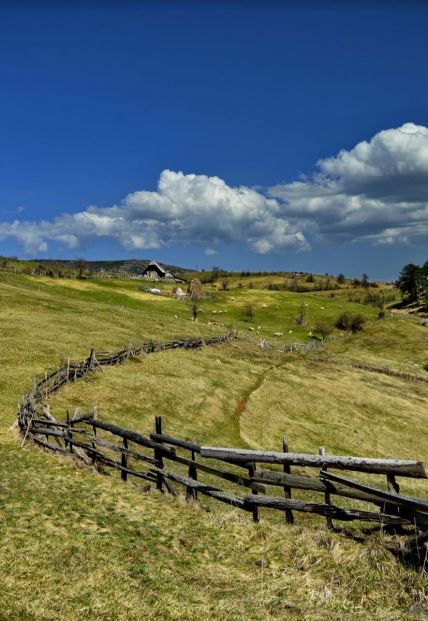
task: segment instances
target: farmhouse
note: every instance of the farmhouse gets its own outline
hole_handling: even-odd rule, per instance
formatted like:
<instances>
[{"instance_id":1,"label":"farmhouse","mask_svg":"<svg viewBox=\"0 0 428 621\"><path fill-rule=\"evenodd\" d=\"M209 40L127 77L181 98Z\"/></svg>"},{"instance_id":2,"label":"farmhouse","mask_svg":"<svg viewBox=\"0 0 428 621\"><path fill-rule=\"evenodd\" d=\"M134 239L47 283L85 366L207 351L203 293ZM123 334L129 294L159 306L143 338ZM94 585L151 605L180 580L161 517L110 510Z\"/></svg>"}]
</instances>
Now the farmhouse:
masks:
<instances>
[{"instance_id":1,"label":"farmhouse","mask_svg":"<svg viewBox=\"0 0 428 621\"><path fill-rule=\"evenodd\" d=\"M158 281L160 280L174 282L175 278L171 273L167 271L162 267L155 261L150 261L150 262L143 271L140 276L144 279L152 281Z\"/></svg>"}]
</instances>

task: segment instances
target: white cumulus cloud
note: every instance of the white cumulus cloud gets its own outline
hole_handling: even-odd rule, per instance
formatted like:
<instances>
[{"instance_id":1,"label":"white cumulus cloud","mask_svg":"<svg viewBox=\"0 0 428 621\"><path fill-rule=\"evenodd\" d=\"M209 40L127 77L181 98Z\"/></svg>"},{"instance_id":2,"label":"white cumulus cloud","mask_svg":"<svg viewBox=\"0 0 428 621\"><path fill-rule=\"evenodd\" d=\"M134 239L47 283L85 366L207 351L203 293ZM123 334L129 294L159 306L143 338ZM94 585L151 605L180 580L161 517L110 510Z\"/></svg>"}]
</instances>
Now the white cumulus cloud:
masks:
<instances>
[{"instance_id":1,"label":"white cumulus cloud","mask_svg":"<svg viewBox=\"0 0 428 621\"><path fill-rule=\"evenodd\" d=\"M367 141L361 142L350 150L341 150L337 155L318 161L315 173L297 181L273 186L266 192L245 186L231 187L220 178L165 170L161 173L156 191L141 190L130 194L119 204L108 207L89 206L86 210L72 214L62 214L50 221L26 221L0 222L0 239L13 236L29 254L46 252L50 243L55 242L76 251L100 238L110 238L130 250L156 249L172 243L199 244L206 247L205 254L213 256L212 244L242 242L258 253L281 252L288 249L303 250L308 248L307 235L326 241L336 243L357 240L370 240L377 244L428 243L428 128L411 123L407 123L398 128L381 131Z\"/></svg>"},{"instance_id":2,"label":"white cumulus cloud","mask_svg":"<svg viewBox=\"0 0 428 621\"><path fill-rule=\"evenodd\" d=\"M317 163L318 169L312 176L292 183L277 185L270 188L269 195L284 201L283 213L291 222L298 223L302 230L311 231L323 239L333 241L368 239L380 244L407 243L426 243L428 239L428 128L410 123L406 123L400 127L379 132L369 142L363 141L350 150L341 150L336 156L321 160Z\"/></svg>"},{"instance_id":3,"label":"white cumulus cloud","mask_svg":"<svg viewBox=\"0 0 428 621\"><path fill-rule=\"evenodd\" d=\"M138 191L128 195L120 204L105 208L92 206L84 211L73 214L63 214L50 221L31 222L19 221L0 223L0 239L8 236L16 238L30 254L46 251L48 241L58 242L73 250L82 247L101 237L107 237L118 241L127 249L138 250L159 248L172 242L209 244L216 243L246 242L257 252L281 251L288 248L303 249L307 247L306 239L297 225L292 225L283 217L279 202L245 186L232 188L219 178L164 170L160 176L157 191Z\"/></svg>"}]
</instances>

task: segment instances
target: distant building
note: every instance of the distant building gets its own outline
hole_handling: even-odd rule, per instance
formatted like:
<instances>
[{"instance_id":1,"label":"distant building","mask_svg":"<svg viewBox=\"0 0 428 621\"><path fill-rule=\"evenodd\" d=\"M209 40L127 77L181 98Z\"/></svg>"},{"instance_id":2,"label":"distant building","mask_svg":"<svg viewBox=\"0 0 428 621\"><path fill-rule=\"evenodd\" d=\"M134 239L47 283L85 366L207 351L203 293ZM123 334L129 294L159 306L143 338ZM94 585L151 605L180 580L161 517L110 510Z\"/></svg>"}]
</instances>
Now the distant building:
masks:
<instances>
[{"instance_id":1,"label":"distant building","mask_svg":"<svg viewBox=\"0 0 428 621\"><path fill-rule=\"evenodd\" d=\"M177 279L169 272L162 267L155 261L150 261L150 262L143 271L140 276L144 279L152 281L168 281L173 282Z\"/></svg>"}]
</instances>

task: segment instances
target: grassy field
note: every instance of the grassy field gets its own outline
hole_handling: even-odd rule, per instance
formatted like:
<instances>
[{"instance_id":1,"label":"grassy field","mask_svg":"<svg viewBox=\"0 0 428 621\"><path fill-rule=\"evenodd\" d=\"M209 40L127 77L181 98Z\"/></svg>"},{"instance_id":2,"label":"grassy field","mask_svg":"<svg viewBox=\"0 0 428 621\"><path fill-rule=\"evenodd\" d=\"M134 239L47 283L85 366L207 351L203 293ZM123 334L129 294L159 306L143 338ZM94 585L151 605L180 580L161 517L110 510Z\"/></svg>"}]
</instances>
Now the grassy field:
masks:
<instances>
[{"instance_id":1,"label":"grassy field","mask_svg":"<svg viewBox=\"0 0 428 621\"><path fill-rule=\"evenodd\" d=\"M354 527L329 533L321 519L297 517L296 526L288 527L266 511L260 525L254 525L246 514L203 500L200 506L149 491L141 484L123 484L115 476L105 477L28 445L22 449L15 431L11 429L20 395L31 386L31 378L68 357L81 360L91 349L110 350L130 342L184 335L219 334L224 328L207 324L213 318L247 336L249 324L278 346L268 351L246 342L195 351L171 351L135 360L97 375L93 381L67 386L52 401L52 412L62 418L65 407L89 408L96 403L99 417L146 432L152 429L154 414L162 414L166 431L210 443L279 449L284 431L292 449L314 452L323 444L328 452L417 458L428 461L426 414L428 383L409 381L351 367L352 360L425 374L428 329L407 318L376 320L378 310L336 297L319 299L316 295L244 288L225 291L217 301L204 302L197 323L190 321L190 309L185 303L140 292L136 281L73 281L0 274L1 315L0 474L0 531L2 535L0 620L139 620L143 619L190 620L209 618L225 620L292 619L398 620L414 618L407 612L413 602L426 597L427 581L420 569L409 568L387 550L388 536L380 531L368 537ZM343 309L364 313L368 322L363 333L332 342L321 352L286 357L277 350L286 342L309 340L308 332L321 320L333 324ZM427 495L426 483L416 482L402 488ZM252 324L243 319L243 309L250 303L256 312ZM305 305L305 326L294 325L302 301ZM274 331L283 331L284 337L274 340ZM330 359L347 364L330 366Z\"/></svg>"}]
</instances>

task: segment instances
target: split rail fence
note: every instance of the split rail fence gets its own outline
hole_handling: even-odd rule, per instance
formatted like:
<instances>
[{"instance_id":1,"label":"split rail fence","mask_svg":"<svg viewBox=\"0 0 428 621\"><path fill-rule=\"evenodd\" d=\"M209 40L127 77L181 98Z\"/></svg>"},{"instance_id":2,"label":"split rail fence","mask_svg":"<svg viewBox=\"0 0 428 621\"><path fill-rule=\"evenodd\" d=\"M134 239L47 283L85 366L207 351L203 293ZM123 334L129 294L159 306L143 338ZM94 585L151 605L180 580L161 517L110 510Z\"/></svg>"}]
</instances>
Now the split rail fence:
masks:
<instances>
[{"instance_id":1,"label":"split rail fence","mask_svg":"<svg viewBox=\"0 0 428 621\"><path fill-rule=\"evenodd\" d=\"M281 511L287 523L293 523L297 512L311 513L324 517L328 527L333 528L333 520L358 520L399 527L411 526L410 535L416 530L428 533L428 499L401 495L396 477L427 478L423 463L415 460L382 459L329 455L321 447L317 454L291 453L285 436L281 452L203 446L188 439L173 437L164 433L161 416L156 416L154 432L145 435L96 418L96 411L70 416L68 411L63 421L55 420L49 411L48 397L65 383L83 377L89 379L90 374L103 366L117 364L133 356L178 348L191 348L229 343L235 336L229 332L223 336L207 339L183 339L162 343L152 342L111 353L91 351L90 356L80 363L68 362L33 385L32 393L23 397L17 420L25 441L30 439L42 447L78 459L103 471L116 470L123 481L133 476L155 484L157 489L177 494L177 486L183 487L189 500L204 495L250 513L255 521L259 521L261 507ZM336 471L386 476L385 489L340 475ZM306 500L294 496L294 490L310 492L311 498ZM338 498L348 499L345 508L332 501ZM321 495L322 502L313 501L312 496ZM272 490L281 489L281 496Z\"/></svg>"}]
</instances>

